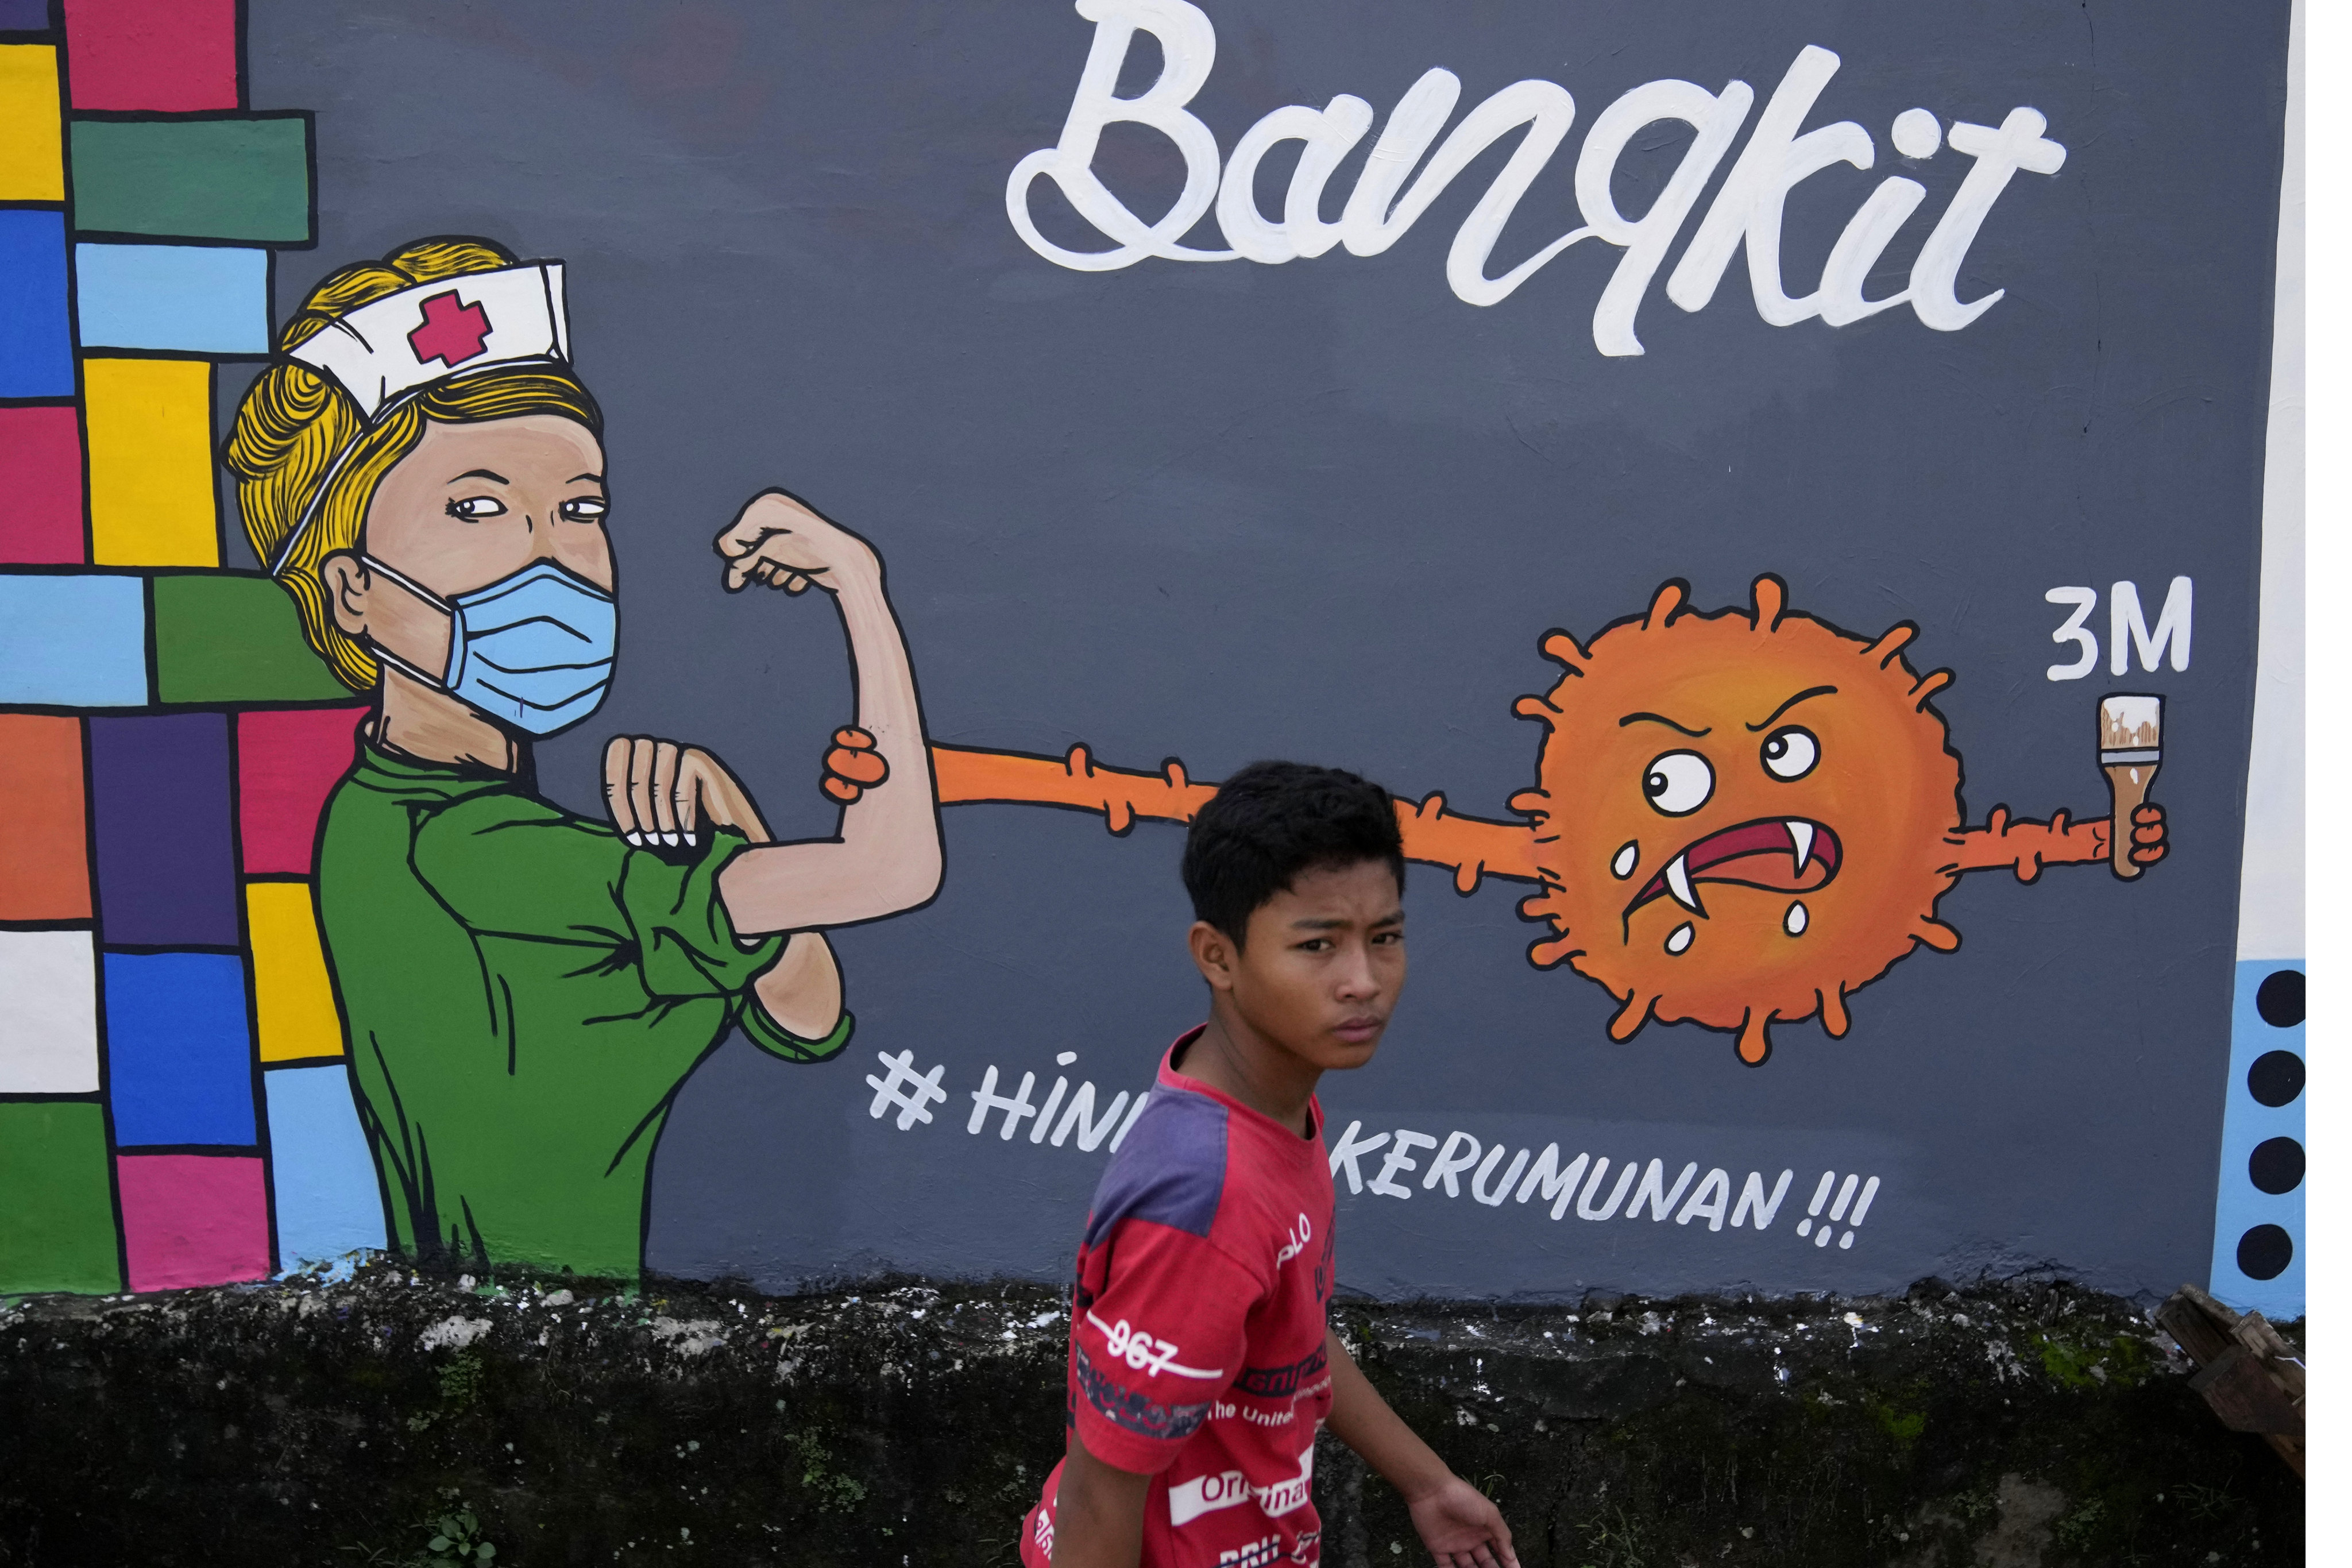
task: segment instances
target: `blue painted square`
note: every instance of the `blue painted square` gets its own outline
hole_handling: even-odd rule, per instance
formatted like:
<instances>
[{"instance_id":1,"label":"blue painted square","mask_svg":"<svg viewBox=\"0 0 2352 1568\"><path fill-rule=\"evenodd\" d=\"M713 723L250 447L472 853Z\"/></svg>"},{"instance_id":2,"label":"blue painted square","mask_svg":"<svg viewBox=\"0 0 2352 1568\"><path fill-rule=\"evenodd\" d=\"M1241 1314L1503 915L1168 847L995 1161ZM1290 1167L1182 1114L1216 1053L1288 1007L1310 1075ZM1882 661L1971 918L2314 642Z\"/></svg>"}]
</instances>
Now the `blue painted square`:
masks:
<instances>
[{"instance_id":1,"label":"blue painted square","mask_svg":"<svg viewBox=\"0 0 2352 1568\"><path fill-rule=\"evenodd\" d=\"M68 318L67 258L63 214L39 209L0 209L0 397L50 397L73 395L75 385L72 347Z\"/></svg>"},{"instance_id":2,"label":"blue painted square","mask_svg":"<svg viewBox=\"0 0 2352 1568\"><path fill-rule=\"evenodd\" d=\"M51 704L84 708L142 705L148 697L145 649L146 616L143 584L138 577L92 574L50 575L0 574L0 705Z\"/></svg>"},{"instance_id":3,"label":"blue painted square","mask_svg":"<svg viewBox=\"0 0 2352 1568\"><path fill-rule=\"evenodd\" d=\"M2306 1142L2301 961L2244 961L2236 965L2229 1079L2226 1088L2210 1290L2230 1305L2283 1321L2305 1316L2306 1183L2302 1178ZM2265 1008L2263 986L2273 986Z\"/></svg>"},{"instance_id":4,"label":"blue painted square","mask_svg":"<svg viewBox=\"0 0 2352 1568\"><path fill-rule=\"evenodd\" d=\"M268 252L242 247L153 245L79 244L76 247L77 305L82 346L185 352L210 354L264 354L269 351Z\"/></svg>"},{"instance_id":5,"label":"blue painted square","mask_svg":"<svg viewBox=\"0 0 2352 1568\"><path fill-rule=\"evenodd\" d=\"M131 954L107 952L103 961L108 1072L117 1144L123 1147L166 1144L251 1145L257 1142L243 961L236 955L193 952Z\"/></svg>"},{"instance_id":6,"label":"blue painted square","mask_svg":"<svg viewBox=\"0 0 2352 1568\"><path fill-rule=\"evenodd\" d=\"M337 1065L268 1069L265 1079L279 1259L286 1269L340 1259L355 1251L385 1247L385 1217L375 1170L359 1121L347 1067Z\"/></svg>"}]
</instances>

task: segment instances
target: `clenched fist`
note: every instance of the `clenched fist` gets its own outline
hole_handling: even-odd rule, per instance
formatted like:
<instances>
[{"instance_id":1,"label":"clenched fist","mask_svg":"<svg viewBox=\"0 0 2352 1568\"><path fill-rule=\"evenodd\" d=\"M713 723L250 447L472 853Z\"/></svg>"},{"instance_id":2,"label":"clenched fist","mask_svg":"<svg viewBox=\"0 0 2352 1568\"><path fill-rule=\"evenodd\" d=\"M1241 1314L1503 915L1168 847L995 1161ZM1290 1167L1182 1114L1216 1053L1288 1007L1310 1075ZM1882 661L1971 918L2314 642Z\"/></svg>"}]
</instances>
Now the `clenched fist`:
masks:
<instances>
[{"instance_id":1,"label":"clenched fist","mask_svg":"<svg viewBox=\"0 0 2352 1568\"><path fill-rule=\"evenodd\" d=\"M825 519L781 490L768 490L753 498L715 542L715 549L726 561L725 587L733 593L755 581L796 595L814 584L837 594L852 584L869 585L879 578L879 559L864 539Z\"/></svg>"}]
</instances>

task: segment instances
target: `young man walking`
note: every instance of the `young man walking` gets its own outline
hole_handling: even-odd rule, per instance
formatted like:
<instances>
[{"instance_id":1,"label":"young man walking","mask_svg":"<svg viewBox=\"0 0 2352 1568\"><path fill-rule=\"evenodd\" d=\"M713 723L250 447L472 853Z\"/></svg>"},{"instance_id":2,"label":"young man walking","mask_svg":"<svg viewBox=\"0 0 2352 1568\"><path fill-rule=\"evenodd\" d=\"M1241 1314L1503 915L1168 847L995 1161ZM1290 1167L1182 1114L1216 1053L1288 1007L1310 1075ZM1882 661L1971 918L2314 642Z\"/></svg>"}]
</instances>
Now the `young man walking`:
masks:
<instances>
[{"instance_id":1,"label":"young man walking","mask_svg":"<svg viewBox=\"0 0 2352 1568\"><path fill-rule=\"evenodd\" d=\"M1517 1568L1508 1529L1493 1502L1458 1477L1392 1412L1355 1365L1326 1319L1334 1278L1333 1192L1315 1089L1323 1072L1361 1067L1374 1055L1405 978L1402 839L1387 792L1349 773L1285 763L1255 763L1223 785L1191 826L1182 868L1196 915L1190 952L1211 989L1211 1016L1169 1049L1150 1099L1100 1180L1078 1254L1069 1353L1067 1449L1023 1531L1022 1558L1032 1568L1244 1568L1319 1563L1319 1521L1310 1498L1315 1436L1324 1422L1402 1493L1423 1541L1442 1568Z\"/></svg>"}]
</instances>

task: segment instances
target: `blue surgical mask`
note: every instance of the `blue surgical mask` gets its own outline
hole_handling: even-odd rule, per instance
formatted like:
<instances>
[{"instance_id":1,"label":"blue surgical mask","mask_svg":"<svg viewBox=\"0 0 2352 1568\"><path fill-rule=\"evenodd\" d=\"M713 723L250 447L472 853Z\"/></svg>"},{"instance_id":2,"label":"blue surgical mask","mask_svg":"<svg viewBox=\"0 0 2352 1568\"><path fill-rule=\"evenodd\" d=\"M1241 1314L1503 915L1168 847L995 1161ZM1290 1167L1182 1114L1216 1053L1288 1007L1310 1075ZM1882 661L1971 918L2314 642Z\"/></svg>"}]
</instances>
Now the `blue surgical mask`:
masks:
<instances>
[{"instance_id":1,"label":"blue surgical mask","mask_svg":"<svg viewBox=\"0 0 2352 1568\"><path fill-rule=\"evenodd\" d=\"M447 600L370 557L362 562L452 617L446 670L437 679L378 648L386 661L526 734L545 737L585 717L599 705L611 677L618 630L614 595L550 561L538 561L509 576Z\"/></svg>"}]
</instances>

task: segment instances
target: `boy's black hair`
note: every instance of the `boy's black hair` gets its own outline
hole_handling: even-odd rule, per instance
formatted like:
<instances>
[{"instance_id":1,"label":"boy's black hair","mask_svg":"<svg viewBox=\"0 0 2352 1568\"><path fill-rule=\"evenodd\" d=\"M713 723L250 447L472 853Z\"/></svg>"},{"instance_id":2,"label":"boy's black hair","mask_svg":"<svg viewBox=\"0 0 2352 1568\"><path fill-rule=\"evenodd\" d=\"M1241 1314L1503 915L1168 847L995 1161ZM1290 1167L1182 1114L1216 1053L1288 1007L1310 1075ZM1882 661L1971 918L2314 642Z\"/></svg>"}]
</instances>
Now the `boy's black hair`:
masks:
<instances>
[{"instance_id":1,"label":"boy's black hair","mask_svg":"<svg viewBox=\"0 0 2352 1568\"><path fill-rule=\"evenodd\" d=\"M1181 869L1196 916L1243 946L1249 917L1307 871L1375 860L1391 868L1402 894L1405 878L1402 837L1391 796L1384 788L1347 771L1280 761L1253 762L1228 779L1192 821Z\"/></svg>"}]
</instances>

